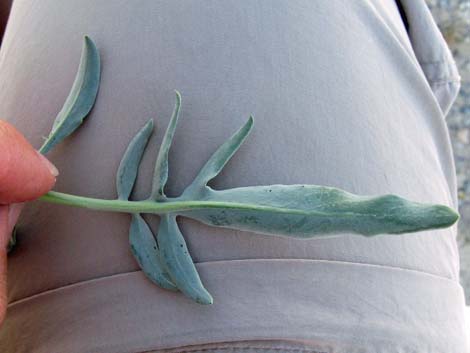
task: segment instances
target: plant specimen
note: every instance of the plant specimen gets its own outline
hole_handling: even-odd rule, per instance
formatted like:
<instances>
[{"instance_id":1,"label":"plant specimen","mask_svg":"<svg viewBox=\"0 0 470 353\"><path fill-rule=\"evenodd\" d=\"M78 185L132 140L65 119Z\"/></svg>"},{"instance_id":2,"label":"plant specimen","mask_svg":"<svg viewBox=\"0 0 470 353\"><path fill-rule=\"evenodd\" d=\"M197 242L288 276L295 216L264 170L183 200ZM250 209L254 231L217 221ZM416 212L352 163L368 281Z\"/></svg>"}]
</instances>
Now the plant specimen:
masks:
<instances>
[{"instance_id":1,"label":"plant specimen","mask_svg":"<svg viewBox=\"0 0 470 353\"><path fill-rule=\"evenodd\" d=\"M198 303L211 304L214 300L202 283L179 228L177 217L187 217L211 226L242 230L276 236L304 238L336 236L343 233L351 233L367 236L383 234L405 234L424 230L451 227L458 219L460 215L447 206L414 202L393 194L374 196L359 196L334 187L313 185L278 185L240 187L223 190L216 190L208 186L208 182L217 176L246 139L253 127L254 119L250 116L246 123L218 148L203 166L194 180L179 197L168 197L165 193L165 187L168 177L168 157L181 107L181 95L176 90L176 102L156 159L151 192L147 199L138 201L129 200L137 176L140 163L153 129L153 120L149 120L137 133L130 143L121 160L116 177L117 199L108 200L84 197L51 191L41 197L42 201L103 211L125 212L131 214L129 237L131 251L145 274L151 281L163 288L181 292ZM51 133L40 150L44 154L78 128L93 106L98 90L100 71L100 63L97 48L86 36L78 72L70 94L54 123ZM157 234L153 234L143 217L143 213L157 214L160 218Z\"/></svg>"}]
</instances>

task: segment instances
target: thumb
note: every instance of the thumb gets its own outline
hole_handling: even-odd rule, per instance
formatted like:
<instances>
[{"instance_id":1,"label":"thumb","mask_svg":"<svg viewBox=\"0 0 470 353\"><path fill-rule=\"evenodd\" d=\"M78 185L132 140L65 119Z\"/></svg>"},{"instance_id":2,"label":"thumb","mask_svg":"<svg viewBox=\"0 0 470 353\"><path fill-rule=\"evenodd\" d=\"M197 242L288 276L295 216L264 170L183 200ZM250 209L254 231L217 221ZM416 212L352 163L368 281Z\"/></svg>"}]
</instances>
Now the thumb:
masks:
<instances>
[{"instance_id":1,"label":"thumb","mask_svg":"<svg viewBox=\"0 0 470 353\"><path fill-rule=\"evenodd\" d=\"M0 206L0 326L6 314L7 300L7 247L6 247L10 233L7 231L8 227L8 220L9 206Z\"/></svg>"},{"instance_id":2,"label":"thumb","mask_svg":"<svg viewBox=\"0 0 470 353\"><path fill-rule=\"evenodd\" d=\"M0 151L3 151L0 155L0 204L7 204L28 201L37 198L46 193L52 188L55 183L58 172L56 168L43 156L33 148L33 147L19 131L12 125L6 121L0 120Z\"/></svg>"}]
</instances>

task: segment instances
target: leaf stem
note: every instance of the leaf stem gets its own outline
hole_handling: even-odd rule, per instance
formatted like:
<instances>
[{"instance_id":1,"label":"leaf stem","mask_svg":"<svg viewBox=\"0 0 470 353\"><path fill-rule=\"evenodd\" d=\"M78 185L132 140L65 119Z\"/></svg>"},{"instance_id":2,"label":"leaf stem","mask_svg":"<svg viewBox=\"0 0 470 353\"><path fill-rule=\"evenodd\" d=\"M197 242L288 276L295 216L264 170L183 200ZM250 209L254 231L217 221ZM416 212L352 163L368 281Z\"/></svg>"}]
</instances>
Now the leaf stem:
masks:
<instances>
[{"instance_id":1,"label":"leaf stem","mask_svg":"<svg viewBox=\"0 0 470 353\"><path fill-rule=\"evenodd\" d=\"M165 214L173 212L180 212L198 209L217 208L227 208L266 211L276 211L282 213L305 215L314 213L318 214L322 214L322 212L300 210L296 209L280 209L275 207L246 203L235 202L198 200L194 201L183 200L179 198L168 198L164 201L142 200L144 201L128 201L120 199L115 199L111 200L86 197L63 193L54 191L51 191L41 197L37 200L53 203L101 211L105 211L129 213L142 213Z\"/></svg>"},{"instance_id":2,"label":"leaf stem","mask_svg":"<svg viewBox=\"0 0 470 353\"><path fill-rule=\"evenodd\" d=\"M191 201L180 196L174 198L168 197L162 201L147 200L139 201L130 201L119 199L109 200L75 195L54 191L50 191L37 200L63 205L90 209L100 211L131 213L142 213L165 214L174 212L179 213L186 211L201 209L217 208L258 211L275 212L279 214L292 214L313 216L314 215L320 216L331 215L331 213L314 210L304 210L292 208L267 206L246 202L216 201L210 200L199 200ZM357 216L361 214L351 212L342 212L342 216Z\"/></svg>"},{"instance_id":3,"label":"leaf stem","mask_svg":"<svg viewBox=\"0 0 470 353\"><path fill-rule=\"evenodd\" d=\"M177 210L188 209L192 207L186 207L188 202L175 202L177 203L158 202L146 200L142 201L130 201L119 199L100 199L75 195L52 191L40 197L39 200L51 203L66 205L76 207L84 208L101 211L121 212L130 213L148 213L163 214ZM189 202L190 205L193 202Z\"/></svg>"}]
</instances>

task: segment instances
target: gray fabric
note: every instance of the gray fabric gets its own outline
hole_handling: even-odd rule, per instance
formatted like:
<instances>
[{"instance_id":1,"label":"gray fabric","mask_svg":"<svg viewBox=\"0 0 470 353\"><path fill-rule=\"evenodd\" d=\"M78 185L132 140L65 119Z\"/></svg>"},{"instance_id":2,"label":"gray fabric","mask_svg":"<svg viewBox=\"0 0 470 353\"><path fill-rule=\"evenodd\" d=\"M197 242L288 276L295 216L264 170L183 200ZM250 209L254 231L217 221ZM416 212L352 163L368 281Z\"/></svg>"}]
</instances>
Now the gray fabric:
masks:
<instances>
[{"instance_id":1,"label":"gray fabric","mask_svg":"<svg viewBox=\"0 0 470 353\"><path fill-rule=\"evenodd\" d=\"M80 131L48 156L61 171L55 190L94 197L115 198L114 176L126 144L150 116L156 120L156 132L145 155L134 195L135 199L145 198L149 191L155 155L173 107L175 88L183 94L182 115L170 154L170 172L167 194L174 197L183 191L212 152L253 114L256 124L245 144L211 185L215 188L255 185L308 183L334 186L362 195L393 193L421 202L440 203L457 208L456 184L453 158L445 116L461 84L453 59L423 0L402 0L410 25L409 37L393 0L252 1L180 0L151 1L17 0L14 4L0 53L0 116L16 125L38 148L67 95L76 72L83 34L89 34L99 48L103 60L102 82L95 109ZM465 333L464 300L460 284L456 227L401 236L384 235L368 239L353 234L329 239L293 240L209 227L184 218L178 219L189 248L216 303L211 308L200 307L178 294L159 289L144 278L128 249L128 215L99 213L36 202L28 205L22 216L18 247L9 260L9 312L0 333L0 345L5 352L137 352L219 342L260 340L304 343L314 350L329 352L466 352L470 347ZM158 222L149 216L155 230Z\"/></svg>"}]
</instances>

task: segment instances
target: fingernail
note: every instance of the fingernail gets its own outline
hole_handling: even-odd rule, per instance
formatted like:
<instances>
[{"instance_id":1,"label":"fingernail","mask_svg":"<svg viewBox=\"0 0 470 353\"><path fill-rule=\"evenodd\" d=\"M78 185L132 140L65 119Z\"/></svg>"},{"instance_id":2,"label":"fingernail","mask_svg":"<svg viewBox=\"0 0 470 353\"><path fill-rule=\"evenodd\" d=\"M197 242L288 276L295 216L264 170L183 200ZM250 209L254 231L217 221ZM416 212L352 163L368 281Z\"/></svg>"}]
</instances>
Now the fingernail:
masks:
<instances>
[{"instance_id":1,"label":"fingernail","mask_svg":"<svg viewBox=\"0 0 470 353\"><path fill-rule=\"evenodd\" d=\"M58 170L47 158L37 151L36 151L40 157L41 159L47 166L52 175L57 176L59 175L59 171Z\"/></svg>"}]
</instances>

